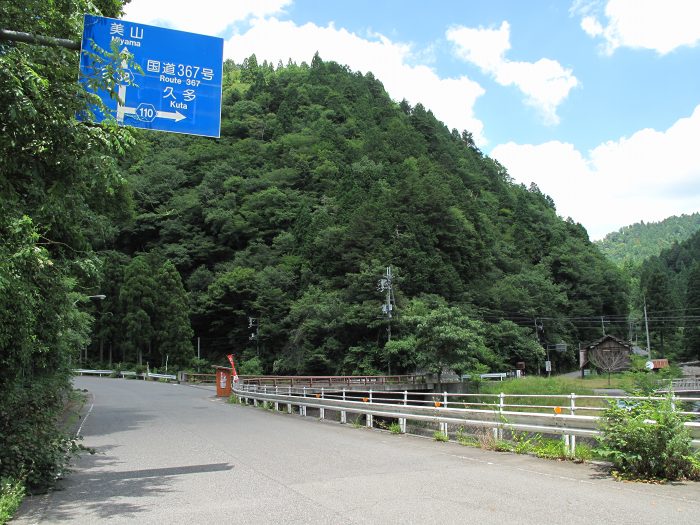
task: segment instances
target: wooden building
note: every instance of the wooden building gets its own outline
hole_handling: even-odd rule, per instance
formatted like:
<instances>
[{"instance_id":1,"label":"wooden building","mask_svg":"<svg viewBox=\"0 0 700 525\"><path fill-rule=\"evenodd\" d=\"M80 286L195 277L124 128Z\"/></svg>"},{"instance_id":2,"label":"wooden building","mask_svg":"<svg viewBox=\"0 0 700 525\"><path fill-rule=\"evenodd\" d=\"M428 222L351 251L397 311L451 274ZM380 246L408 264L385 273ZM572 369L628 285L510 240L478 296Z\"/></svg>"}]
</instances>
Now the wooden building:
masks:
<instances>
[{"instance_id":1,"label":"wooden building","mask_svg":"<svg viewBox=\"0 0 700 525\"><path fill-rule=\"evenodd\" d=\"M579 354L580 368L583 375L583 370L593 367L606 372L612 372L626 370L630 369L631 361L630 356L633 351L633 344L611 335L606 335L600 339L580 349Z\"/></svg>"}]
</instances>

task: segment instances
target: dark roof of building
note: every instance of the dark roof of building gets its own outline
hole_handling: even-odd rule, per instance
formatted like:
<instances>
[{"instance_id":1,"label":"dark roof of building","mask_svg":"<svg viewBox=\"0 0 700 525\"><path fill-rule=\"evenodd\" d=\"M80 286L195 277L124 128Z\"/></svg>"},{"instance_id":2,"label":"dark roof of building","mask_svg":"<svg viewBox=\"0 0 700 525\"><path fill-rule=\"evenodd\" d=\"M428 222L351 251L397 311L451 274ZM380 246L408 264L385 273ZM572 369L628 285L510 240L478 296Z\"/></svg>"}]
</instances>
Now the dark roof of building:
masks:
<instances>
[{"instance_id":1,"label":"dark roof of building","mask_svg":"<svg viewBox=\"0 0 700 525\"><path fill-rule=\"evenodd\" d=\"M625 347L632 351L633 345L631 342L625 341L614 336L610 335L606 335L598 340L588 344L585 349L592 349L597 347L604 342L608 340L612 340L620 345Z\"/></svg>"}]
</instances>

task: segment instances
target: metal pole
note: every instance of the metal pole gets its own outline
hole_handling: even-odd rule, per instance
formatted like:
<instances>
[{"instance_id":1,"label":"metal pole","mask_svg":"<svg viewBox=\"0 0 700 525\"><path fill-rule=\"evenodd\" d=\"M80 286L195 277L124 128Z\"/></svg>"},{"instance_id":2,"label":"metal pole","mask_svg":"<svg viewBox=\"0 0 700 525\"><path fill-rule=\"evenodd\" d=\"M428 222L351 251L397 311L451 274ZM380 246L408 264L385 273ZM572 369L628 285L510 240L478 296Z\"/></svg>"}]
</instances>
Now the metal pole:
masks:
<instances>
[{"instance_id":1,"label":"metal pole","mask_svg":"<svg viewBox=\"0 0 700 525\"><path fill-rule=\"evenodd\" d=\"M650 342L648 325L647 310L646 304L646 300L644 297L644 309L645 325L646 335L647 347L647 351L648 359L651 360Z\"/></svg>"}]
</instances>

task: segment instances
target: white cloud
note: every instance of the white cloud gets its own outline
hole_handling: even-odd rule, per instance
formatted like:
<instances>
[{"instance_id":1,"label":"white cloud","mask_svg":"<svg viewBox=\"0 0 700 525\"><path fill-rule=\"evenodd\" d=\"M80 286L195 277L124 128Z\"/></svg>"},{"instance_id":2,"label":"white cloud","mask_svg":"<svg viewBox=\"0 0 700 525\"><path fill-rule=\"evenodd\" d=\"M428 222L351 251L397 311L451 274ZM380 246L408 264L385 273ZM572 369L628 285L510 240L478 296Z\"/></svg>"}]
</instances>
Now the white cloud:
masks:
<instances>
[{"instance_id":1,"label":"white cloud","mask_svg":"<svg viewBox=\"0 0 700 525\"><path fill-rule=\"evenodd\" d=\"M511 176L518 182L526 183L535 182L542 191L554 198L559 215L571 217L585 226L593 239L602 238L605 234L641 220L658 221L669 216L700 211L700 158L697 154L697 139L700 135L700 106L697 106L690 117L680 119L664 132L645 128L629 137L601 144L585 156L571 144L554 141L537 145L508 143L496 146L490 154L507 168Z\"/></svg>"},{"instance_id":2,"label":"white cloud","mask_svg":"<svg viewBox=\"0 0 700 525\"><path fill-rule=\"evenodd\" d=\"M510 48L510 26L505 20L498 29L455 27L447 31L446 36L448 40L454 43L457 55L466 61L472 63L493 77L496 82L504 86L514 85L525 95L527 103L540 111L547 123L554 124L558 123L557 108L567 97L570 91L578 85L578 81L570 69L566 69L558 61L542 58L535 62L511 61L504 56Z\"/></svg>"},{"instance_id":3,"label":"white cloud","mask_svg":"<svg viewBox=\"0 0 700 525\"><path fill-rule=\"evenodd\" d=\"M225 30L233 23L251 18L279 14L293 0L239 0L231 1L209 0L198 0L194 1L184 0L134 0L125 6L125 20L169 27L173 29L211 35L217 35Z\"/></svg>"},{"instance_id":4,"label":"white cloud","mask_svg":"<svg viewBox=\"0 0 700 525\"><path fill-rule=\"evenodd\" d=\"M265 59L275 64L281 59L285 64L289 58L298 63L310 61L317 50L323 60L332 60L356 70L373 73L384 85L391 97L396 100L406 99L414 105L420 102L450 127L471 132L477 144L484 145L483 123L475 117L473 109L477 99L485 90L477 83L464 76L457 78L440 78L433 69L425 65L411 65L414 56L409 45L392 41L380 34L373 35L371 39L366 39L344 29L330 25L323 27L310 23L298 25L290 21L281 21L275 18L254 19L249 30L233 36L226 44L224 52L226 57L240 62L254 53L260 63Z\"/></svg>"},{"instance_id":5,"label":"white cloud","mask_svg":"<svg viewBox=\"0 0 700 525\"><path fill-rule=\"evenodd\" d=\"M700 3L696 0L665 0L661 2L657 0L608 0L603 13L608 20L605 26L595 15L589 14L595 11L595 6L591 4L576 4L572 12L583 15L581 27L592 38L602 37L605 41L604 50L608 55L621 47L653 50L662 55L684 46L695 46L700 40Z\"/></svg>"}]
</instances>

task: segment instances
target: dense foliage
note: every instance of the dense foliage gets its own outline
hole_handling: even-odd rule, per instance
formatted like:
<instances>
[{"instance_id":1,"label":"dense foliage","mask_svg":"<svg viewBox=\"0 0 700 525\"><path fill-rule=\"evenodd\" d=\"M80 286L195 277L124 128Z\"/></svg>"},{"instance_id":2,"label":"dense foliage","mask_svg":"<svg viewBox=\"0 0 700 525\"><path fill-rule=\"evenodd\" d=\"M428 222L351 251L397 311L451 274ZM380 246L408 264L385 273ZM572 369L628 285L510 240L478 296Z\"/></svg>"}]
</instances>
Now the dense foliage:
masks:
<instances>
[{"instance_id":1,"label":"dense foliage","mask_svg":"<svg viewBox=\"0 0 700 525\"><path fill-rule=\"evenodd\" d=\"M700 212L687 215L673 216L656 223L636 223L609 234L602 240L595 242L604 255L617 264L637 267L646 259L658 255L665 249L671 248L674 243L680 243L687 240L695 233L700 230Z\"/></svg>"},{"instance_id":2,"label":"dense foliage","mask_svg":"<svg viewBox=\"0 0 700 525\"><path fill-rule=\"evenodd\" d=\"M620 406L613 404L604 412L601 425L600 452L611 461L614 469L623 477L629 478L677 480L682 479L700 479L700 458L692 447L689 429L684 426L684 418L674 408L673 401L670 397L663 400L640 400L635 405Z\"/></svg>"},{"instance_id":3,"label":"dense foliage","mask_svg":"<svg viewBox=\"0 0 700 525\"><path fill-rule=\"evenodd\" d=\"M662 252L659 256L650 258L641 265L640 276L640 291L637 301L641 304L645 299L649 318L649 328L652 341L652 348L657 354L682 360L700 360L700 329L698 328L700 320L700 232L697 232L686 241L678 244Z\"/></svg>"},{"instance_id":4,"label":"dense foliage","mask_svg":"<svg viewBox=\"0 0 700 525\"><path fill-rule=\"evenodd\" d=\"M58 426L69 384L69 367L89 338L91 316L82 303L98 273L92 246L107 242L116 231L114 224L122 213L125 189L115 158L129 141L128 131L86 125L75 120L75 113L86 106L86 96L76 81L78 60L75 51L0 41L0 251L0 477L5 487L26 481L33 490L52 483L73 444ZM37 34L79 40L83 12L96 12L118 17L122 3L116 0L78 0L55 2L30 0L0 3L0 17L3 27Z\"/></svg>"},{"instance_id":5,"label":"dense foliage","mask_svg":"<svg viewBox=\"0 0 700 525\"><path fill-rule=\"evenodd\" d=\"M513 185L504 168L478 151L468 132L450 131L423 106L392 102L377 79L315 56L310 64L258 64L253 55L242 64L225 63L222 138L218 140L163 134L140 134L139 153L122 166L134 192L135 218L122 226L115 252L109 255L103 287L114 297L126 296L127 267L144 254L174 263L188 291L193 331L201 339L203 355L213 358L232 352L266 373L380 373L433 369L509 368L523 360L531 372L544 363L544 344L568 342L568 352L551 356L558 368L574 367L578 342L600 337L600 324L591 325L590 318L626 314L626 290L618 271L602 257L580 225L559 219L552 200L536 188ZM119 355L127 356L139 345L163 356L148 320L123 302L104 306L125 329L110 330ZM390 265L395 275L391 344L376 282Z\"/></svg>"}]
</instances>

